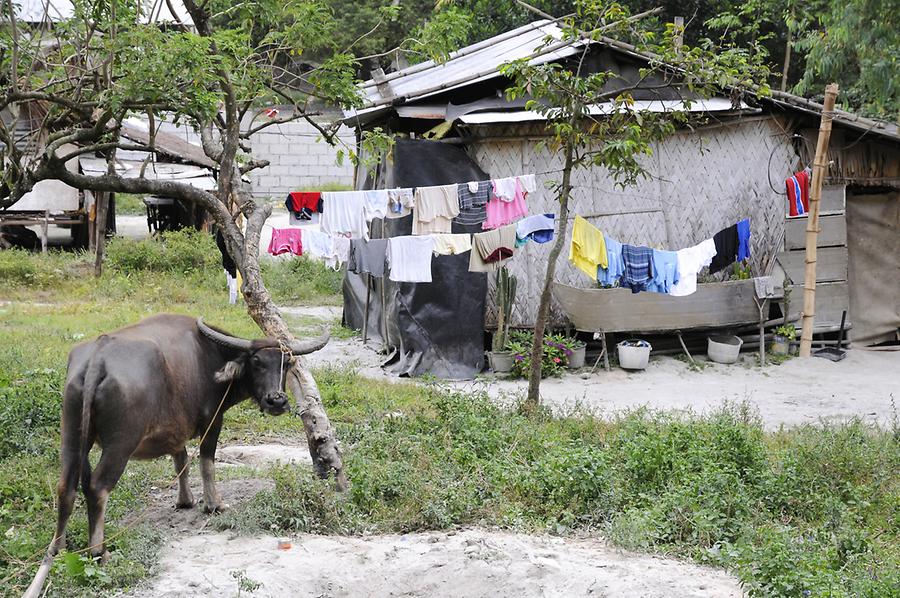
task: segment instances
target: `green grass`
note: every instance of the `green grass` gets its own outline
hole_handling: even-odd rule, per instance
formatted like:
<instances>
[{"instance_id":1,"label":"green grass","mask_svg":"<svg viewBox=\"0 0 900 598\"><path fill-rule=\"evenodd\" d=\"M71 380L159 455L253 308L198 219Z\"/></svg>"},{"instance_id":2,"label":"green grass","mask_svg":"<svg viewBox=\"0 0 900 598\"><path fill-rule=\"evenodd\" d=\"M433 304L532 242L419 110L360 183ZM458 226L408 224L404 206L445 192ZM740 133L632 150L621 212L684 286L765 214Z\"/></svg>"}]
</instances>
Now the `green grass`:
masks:
<instances>
[{"instance_id":1,"label":"green grass","mask_svg":"<svg viewBox=\"0 0 900 598\"><path fill-rule=\"evenodd\" d=\"M492 403L484 394L460 394L435 383L393 383L364 379L351 369L334 367L315 371L327 409L340 434L352 487L341 497L303 468L279 467L270 471L276 486L213 521L215 526L240 533L297 532L360 534L489 525L525 532L604 535L622 547L680 556L734 571L752 596L898 596L900 575L900 425L887 430L859 423L808 426L767 434L744 406L729 406L710 416L686 418L641 410L606 422L580 413L529 418ZM243 337L259 334L242 306L229 306L214 247L207 237L182 233L158 241L112 242L104 277L92 279L90 259L74 255L0 252L0 299L12 302L0 304L0 595L20 595L36 569L32 557L39 557L53 533L60 401L67 353L73 344L160 310L199 315ZM60 560L52 576L51 596L108 595L133 586L152 571L163 536L149 525L124 528L120 521L146 504L150 485L163 486L172 479L171 462L132 462L110 500L108 526L114 558L107 566ZM308 261L267 262L265 277L278 301L337 304L340 276ZM221 442L304 439L302 423L297 416L268 417L246 403L228 411ZM70 546L86 546L86 520L80 498L70 526ZM317 323L301 316L290 323L305 331ZM249 471L222 472L222 476L249 475Z\"/></svg>"},{"instance_id":2,"label":"green grass","mask_svg":"<svg viewBox=\"0 0 900 598\"><path fill-rule=\"evenodd\" d=\"M138 194L116 193L115 198L115 207L117 215L146 215L146 206L143 201L143 195Z\"/></svg>"}]
</instances>

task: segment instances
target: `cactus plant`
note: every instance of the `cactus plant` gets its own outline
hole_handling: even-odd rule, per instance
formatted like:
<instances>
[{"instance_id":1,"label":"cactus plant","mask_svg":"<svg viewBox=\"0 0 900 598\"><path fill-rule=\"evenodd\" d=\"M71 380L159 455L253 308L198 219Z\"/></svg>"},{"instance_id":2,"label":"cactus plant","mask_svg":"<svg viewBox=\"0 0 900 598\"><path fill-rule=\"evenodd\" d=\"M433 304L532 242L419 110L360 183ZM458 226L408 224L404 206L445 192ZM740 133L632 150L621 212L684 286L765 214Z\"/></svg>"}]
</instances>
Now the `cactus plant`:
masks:
<instances>
[{"instance_id":1,"label":"cactus plant","mask_svg":"<svg viewBox=\"0 0 900 598\"><path fill-rule=\"evenodd\" d=\"M497 331L493 338L492 349L495 352L503 351L507 344L509 332L509 324L512 306L515 300L517 285L517 279L514 275L510 275L505 265L497 273L497 292L496 297L498 309L497 326Z\"/></svg>"}]
</instances>

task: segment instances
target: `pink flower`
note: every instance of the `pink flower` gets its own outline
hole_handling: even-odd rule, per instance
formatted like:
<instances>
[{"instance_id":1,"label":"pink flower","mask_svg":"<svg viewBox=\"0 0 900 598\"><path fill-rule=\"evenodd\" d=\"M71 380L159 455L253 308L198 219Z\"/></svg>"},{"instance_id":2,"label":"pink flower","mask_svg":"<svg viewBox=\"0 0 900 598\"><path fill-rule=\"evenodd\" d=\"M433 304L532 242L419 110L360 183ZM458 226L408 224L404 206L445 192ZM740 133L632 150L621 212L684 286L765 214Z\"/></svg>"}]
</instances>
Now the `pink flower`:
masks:
<instances>
[{"instance_id":1,"label":"pink flower","mask_svg":"<svg viewBox=\"0 0 900 598\"><path fill-rule=\"evenodd\" d=\"M560 363L561 359L558 357L554 357L553 361L556 363Z\"/></svg>"}]
</instances>

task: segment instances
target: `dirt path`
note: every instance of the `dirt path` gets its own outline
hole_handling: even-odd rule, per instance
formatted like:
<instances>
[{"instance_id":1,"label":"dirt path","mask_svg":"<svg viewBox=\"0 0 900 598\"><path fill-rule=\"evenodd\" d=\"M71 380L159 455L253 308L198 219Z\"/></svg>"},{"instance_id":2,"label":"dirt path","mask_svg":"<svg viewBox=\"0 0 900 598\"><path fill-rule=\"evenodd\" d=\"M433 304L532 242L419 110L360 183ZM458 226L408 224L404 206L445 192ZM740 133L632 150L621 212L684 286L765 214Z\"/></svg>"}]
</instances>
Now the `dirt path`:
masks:
<instances>
[{"instance_id":1,"label":"dirt path","mask_svg":"<svg viewBox=\"0 0 900 598\"><path fill-rule=\"evenodd\" d=\"M161 563L162 573L150 586L133 595L138 597L215 596L237 596L239 576L260 587L251 596L379 597L384 596L455 597L605 596L623 598L725 598L742 596L738 582L724 572L664 558L626 553L609 548L600 541L537 537L472 529L454 533L425 533L357 538L304 535L294 539L291 550L277 550L277 538L269 536L230 539L226 534L205 534L182 539L166 547Z\"/></svg>"}]
</instances>

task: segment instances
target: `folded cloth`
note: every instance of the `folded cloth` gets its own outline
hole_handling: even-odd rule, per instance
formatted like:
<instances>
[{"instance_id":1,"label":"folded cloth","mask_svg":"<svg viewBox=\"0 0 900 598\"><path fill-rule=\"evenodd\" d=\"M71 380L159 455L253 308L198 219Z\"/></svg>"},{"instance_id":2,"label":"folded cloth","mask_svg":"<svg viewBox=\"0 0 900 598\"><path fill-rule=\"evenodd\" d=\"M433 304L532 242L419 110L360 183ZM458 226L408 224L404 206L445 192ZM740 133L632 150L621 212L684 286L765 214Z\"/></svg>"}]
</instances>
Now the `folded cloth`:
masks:
<instances>
[{"instance_id":1,"label":"folded cloth","mask_svg":"<svg viewBox=\"0 0 900 598\"><path fill-rule=\"evenodd\" d=\"M365 207L365 217L367 221L377 218L385 218L388 212L388 207L389 199L388 190L382 189L377 190L369 190L365 191L366 202Z\"/></svg>"},{"instance_id":2,"label":"folded cloth","mask_svg":"<svg viewBox=\"0 0 900 598\"><path fill-rule=\"evenodd\" d=\"M554 228L555 224L555 215L551 213L529 216L519 221L516 225L516 232L517 240L523 242L528 239L533 240L538 243L546 243L553 239Z\"/></svg>"},{"instance_id":3,"label":"folded cloth","mask_svg":"<svg viewBox=\"0 0 900 598\"><path fill-rule=\"evenodd\" d=\"M462 183L458 184L458 198L460 211L481 207L485 206L490 199L491 189L491 181L476 182Z\"/></svg>"},{"instance_id":4,"label":"folded cloth","mask_svg":"<svg viewBox=\"0 0 900 598\"><path fill-rule=\"evenodd\" d=\"M604 234L581 216L576 216L573 227L569 258L575 266L587 274L592 280L597 278L598 266L606 268L608 264L608 260Z\"/></svg>"},{"instance_id":5,"label":"folded cloth","mask_svg":"<svg viewBox=\"0 0 900 598\"><path fill-rule=\"evenodd\" d=\"M348 270L360 274L368 274L379 278L384 276L385 264L388 240L386 239L375 239L371 240L353 239L350 245L350 252L348 262Z\"/></svg>"},{"instance_id":6,"label":"folded cloth","mask_svg":"<svg viewBox=\"0 0 900 598\"><path fill-rule=\"evenodd\" d=\"M716 247L713 239L707 239L697 245L676 251L679 280L669 290L669 294L673 296L686 296L692 294L696 291L698 273L705 267L709 265L716 254Z\"/></svg>"},{"instance_id":7,"label":"folded cloth","mask_svg":"<svg viewBox=\"0 0 900 598\"><path fill-rule=\"evenodd\" d=\"M471 239L471 234L438 234L432 235L434 242L434 253L440 255L456 255L471 250L472 246Z\"/></svg>"},{"instance_id":8,"label":"folded cloth","mask_svg":"<svg viewBox=\"0 0 900 598\"><path fill-rule=\"evenodd\" d=\"M310 255L321 258L325 258L333 254L333 238L329 235L317 230L309 229L303 229L302 239L303 239L305 252Z\"/></svg>"},{"instance_id":9,"label":"folded cloth","mask_svg":"<svg viewBox=\"0 0 900 598\"><path fill-rule=\"evenodd\" d=\"M405 216L411 213L412 208L414 204L414 197L412 188L388 189L388 218L397 218Z\"/></svg>"},{"instance_id":10,"label":"folded cloth","mask_svg":"<svg viewBox=\"0 0 900 598\"><path fill-rule=\"evenodd\" d=\"M451 233L452 219L459 214L458 185L452 184L443 186L417 187L414 193L413 223L412 230L412 235L420 235L436 233Z\"/></svg>"},{"instance_id":11,"label":"folded cloth","mask_svg":"<svg viewBox=\"0 0 900 598\"><path fill-rule=\"evenodd\" d=\"M267 251L273 255L278 255L289 252L295 255L302 255L302 248L301 229L294 228L288 229L273 229L272 236Z\"/></svg>"},{"instance_id":12,"label":"folded cloth","mask_svg":"<svg viewBox=\"0 0 900 598\"><path fill-rule=\"evenodd\" d=\"M321 196L321 192L290 192L287 197L285 204L288 210L292 212L297 219L310 220L312 214L319 211L318 207Z\"/></svg>"},{"instance_id":13,"label":"folded cloth","mask_svg":"<svg viewBox=\"0 0 900 598\"><path fill-rule=\"evenodd\" d=\"M736 225L737 228L738 242L737 261L742 261L750 258L751 247L750 242L751 231L750 230L750 219L745 219L740 221Z\"/></svg>"},{"instance_id":14,"label":"folded cloth","mask_svg":"<svg viewBox=\"0 0 900 598\"><path fill-rule=\"evenodd\" d=\"M368 238L368 227L365 216L366 208L366 191L345 191L343 192L322 192L323 210L320 222L322 232L333 235L348 236L352 238Z\"/></svg>"},{"instance_id":15,"label":"folded cloth","mask_svg":"<svg viewBox=\"0 0 900 598\"><path fill-rule=\"evenodd\" d=\"M809 169L805 169L796 173L793 176L786 179L786 185L789 211L789 215L793 217L805 215L808 211L809 207L809 193L810 173Z\"/></svg>"},{"instance_id":16,"label":"folded cloth","mask_svg":"<svg viewBox=\"0 0 900 598\"><path fill-rule=\"evenodd\" d=\"M516 225L508 225L488 232L473 234L472 239L472 248L469 267L469 272L493 272L499 270L503 263L513 255L516 241Z\"/></svg>"},{"instance_id":17,"label":"folded cloth","mask_svg":"<svg viewBox=\"0 0 900 598\"><path fill-rule=\"evenodd\" d=\"M483 224L483 229L488 230L498 228L517 221L528 214L527 207L525 200L525 194L520 185L517 179L513 177L511 179L515 188L513 199L509 200L503 199L498 196L496 186L494 189L493 198L486 204L486 220Z\"/></svg>"},{"instance_id":18,"label":"folded cloth","mask_svg":"<svg viewBox=\"0 0 900 598\"><path fill-rule=\"evenodd\" d=\"M714 273L721 270L735 262L738 254L739 238L736 224L715 233L713 239L716 249L716 254L710 265L710 273Z\"/></svg>"},{"instance_id":19,"label":"folded cloth","mask_svg":"<svg viewBox=\"0 0 900 598\"><path fill-rule=\"evenodd\" d=\"M622 253L622 244L618 241L608 236L604 235L604 239L607 255L607 267L598 266L597 271L597 282L603 286L615 286L618 282L623 273L625 268Z\"/></svg>"},{"instance_id":20,"label":"folded cloth","mask_svg":"<svg viewBox=\"0 0 900 598\"><path fill-rule=\"evenodd\" d=\"M393 237L388 240L387 258L390 266L390 280L398 282L432 282L431 266L434 241L432 235L421 235L419 236L405 236Z\"/></svg>"},{"instance_id":21,"label":"folded cloth","mask_svg":"<svg viewBox=\"0 0 900 598\"><path fill-rule=\"evenodd\" d=\"M620 279L620 286L631 289L633 294L647 289L647 284L653 279L652 263L653 259L653 250L647 247L622 244L622 253L624 265L624 272Z\"/></svg>"},{"instance_id":22,"label":"folded cloth","mask_svg":"<svg viewBox=\"0 0 900 598\"><path fill-rule=\"evenodd\" d=\"M674 284L678 283L679 277L679 273L677 265L677 252L652 249L652 269L653 277L647 285L646 290L649 291L668 294Z\"/></svg>"}]
</instances>

